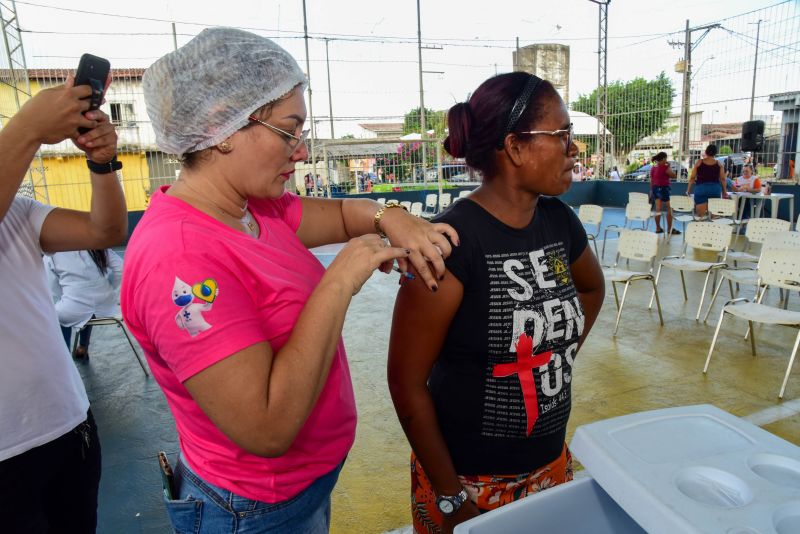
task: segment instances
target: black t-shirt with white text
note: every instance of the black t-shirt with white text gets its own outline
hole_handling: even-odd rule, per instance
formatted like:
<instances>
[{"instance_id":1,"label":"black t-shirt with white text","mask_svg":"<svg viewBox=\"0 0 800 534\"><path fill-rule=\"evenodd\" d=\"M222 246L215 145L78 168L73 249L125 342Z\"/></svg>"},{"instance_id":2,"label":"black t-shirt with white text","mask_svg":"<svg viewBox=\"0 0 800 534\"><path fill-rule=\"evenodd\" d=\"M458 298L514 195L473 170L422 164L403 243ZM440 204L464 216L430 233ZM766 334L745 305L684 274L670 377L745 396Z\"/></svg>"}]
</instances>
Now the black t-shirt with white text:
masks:
<instances>
[{"instance_id":1,"label":"black t-shirt with white text","mask_svg":"<svg viewBox=\"0 0 800 534\"><path fill-rule=\"evenodd\" d=\"M439 423L457 472L462 475L527 473L556 459L563 449L571 403L572 368L579 338L584 328L584 313L570 274L570 268L587 246L585 230L572 210L557 198L540 197L531 222L522 230L507 226L470 199L459 200L435 220L451 224L457 230L461 243L446 261L447 268L464 286L463 298L450 326L440 353L429 378L429 386L435 405Z\"/></svg>"}]
</instances>

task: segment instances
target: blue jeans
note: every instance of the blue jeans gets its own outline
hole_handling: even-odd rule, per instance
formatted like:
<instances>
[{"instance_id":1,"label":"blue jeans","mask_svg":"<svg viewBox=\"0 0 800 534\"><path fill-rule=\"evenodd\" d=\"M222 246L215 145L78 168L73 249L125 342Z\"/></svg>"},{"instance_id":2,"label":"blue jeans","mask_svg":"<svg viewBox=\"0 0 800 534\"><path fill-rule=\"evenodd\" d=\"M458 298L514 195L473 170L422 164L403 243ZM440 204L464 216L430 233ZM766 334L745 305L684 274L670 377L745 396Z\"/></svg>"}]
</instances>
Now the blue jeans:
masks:
<instances>
[{"instance_id":1,"label":"blue jeans","mask_svg":"<svg viewBox=\"0 0 800 534\"><path fill-rule=\"evenodd\" d=\"M164 500L175 532L179 534L199 534L203 533L224 534L272 533L301 534L327 534L330 526L330 496L342 467L342 463L329 473L317 479L306 489L291 499L271 504L242 497L204 481L179 458L175 470L175 488L178 500Z\"/></svg>"},{"instance_id":2,"label":"blue jeans","mask_svg":"<svg viewBox=\"0 0 800 534\"><path fill-rule=\"evenodd\" d=\"M79 337L78 346L87 347L88 349L91 334L93 326L84 326L79 332ZM70 351L72 348L71 344L72 336L72 327L67 327L61 326L61 330L68 348Z\"/></svg>"},{"instance_id":3,"label":"blue jeans","mask_svg":"<svg viewBox=\"0 0 800 534\"><path fill-rule=\"evenodd\" d=\"M695 184L694 195L694 199L695 205L707 204L709 198L721 198L722 194L722 188L719 182L707 183L699 183Z\"/></svg>"}]
</instances>

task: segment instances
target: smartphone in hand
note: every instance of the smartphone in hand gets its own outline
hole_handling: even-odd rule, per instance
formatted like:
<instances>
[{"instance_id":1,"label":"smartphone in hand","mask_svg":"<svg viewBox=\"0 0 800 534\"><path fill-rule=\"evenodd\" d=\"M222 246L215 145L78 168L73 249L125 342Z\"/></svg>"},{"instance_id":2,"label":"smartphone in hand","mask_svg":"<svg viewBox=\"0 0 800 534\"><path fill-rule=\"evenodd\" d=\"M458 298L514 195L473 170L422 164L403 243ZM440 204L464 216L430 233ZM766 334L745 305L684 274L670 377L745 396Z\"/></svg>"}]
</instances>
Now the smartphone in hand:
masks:
<instances>
[{"instance_id":1,"label":"smartphone in hand","mask_svg":"<svg viewBox=\"0 0 800 534\"><path fill-rule=\"evenodd\" d=\"M110 62L106 59L86 53L81 56L75 76L75 85L89 85L92 89L92 95L89 97L90 101L90 111L98 109L102 103L105 90L105 84L110 71ZM79 128L78 131L83 134L90 130L85 128Z\"/></svg>"}]
</instances>

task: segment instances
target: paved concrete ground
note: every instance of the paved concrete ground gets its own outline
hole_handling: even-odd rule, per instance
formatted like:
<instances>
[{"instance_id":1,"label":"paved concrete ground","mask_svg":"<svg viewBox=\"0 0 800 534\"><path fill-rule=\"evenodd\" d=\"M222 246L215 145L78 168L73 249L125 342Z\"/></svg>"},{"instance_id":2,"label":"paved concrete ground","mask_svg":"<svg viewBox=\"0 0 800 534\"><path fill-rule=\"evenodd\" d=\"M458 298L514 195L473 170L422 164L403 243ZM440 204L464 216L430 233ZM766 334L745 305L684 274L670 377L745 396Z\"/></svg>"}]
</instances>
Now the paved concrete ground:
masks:
<instances>
[{"instance_id":1,"label":"paved concrete ground","mask_svg":"<svg viewBox=\"0 0 800 534\"><path fill-rule=\"evenodd\" d=\"M568 436L581 424L633 412L688 404L711 403L738 416L748 417L776 435L800 444L800 377L795 369L782 403L776 398L796 330L786 328L758 327L757 334L759 357L751 357L749 344L739 337L747 327L737 320L728 320L708 377L701 372L718 314L713 312L708 325L693 321L702 277L687 275L690 300L684 303L678 273L664 273L661 288L665 326L660 328L656 312L645 309L649 294L643 285L630 291L618 337L611 338L616 309L610 287L600 317L576 361L573 388L573 407ZM344 330L359 410L357 437L333 496L333 533L378 533L406 527L410 523L408 459L410 450L392 408L385 376L388 335L398 275L375 274L353 300ZM178 452L174 425L160 390L152 378L146 380L122 336L110 326L94 330L91 363L79 365L98 421L103 449L99 533L169 532L169 524L161 500L160 482L155 455L157 451ZM673 239L670 245L662 245L661 254L678 252L681 239ZM329 263L336 246L316 251L323 263ZM607 213L606 223L622 220L618 210ZM609 240L606 257L610 262L617 242ZM796 296L789 307L800 307ZM777 291L767 297L775 304Z\"/></svg>"}]
</instances>

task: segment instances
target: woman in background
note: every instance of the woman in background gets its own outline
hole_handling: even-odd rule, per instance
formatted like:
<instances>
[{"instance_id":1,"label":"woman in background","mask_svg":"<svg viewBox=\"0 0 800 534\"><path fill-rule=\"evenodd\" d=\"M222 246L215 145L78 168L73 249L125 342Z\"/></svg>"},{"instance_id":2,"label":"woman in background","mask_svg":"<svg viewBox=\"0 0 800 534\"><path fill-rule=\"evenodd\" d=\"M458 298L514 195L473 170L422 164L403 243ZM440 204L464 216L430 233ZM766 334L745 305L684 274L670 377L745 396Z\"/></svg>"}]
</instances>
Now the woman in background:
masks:
<instances>
[{"instance_id":1,"label":"woman in background","mask_svg":"<svg viewBox=\"0 0 800 534\"><path fill-rule=\"evenodd\" d=\"M117 291L120 285L122 272L122 261L116 253L108 249L61 252L44 255L45 268L51 285L51 291L56 301L55 305L65 342L69 349L73 329L79 329L80 333L78 343L73 353L74 358L84 360L89 358L88 350L92 327L83 327L89 320L96 316L119 316L119 309Z\"/></svg>"},{"instance_id":2,"label":"woman in background","mask_svg":"<svg viewBox=\"0 0 800 534\"><path fill-rule=\"evenodd\" d=\"M694 199L696 215L702 217L706 216L709 198L727 198L726 174L724 168L715 158L717 151L716 145L711 144L707 146L703 159L697 161L691 171L686 194L690 195L694 185Z\"/></svg>"},{"instance_id":3,"label":"woman in background","mask_svg":"<svg viewBox=\"0 0 800 534\"><path fill-rule=\"evenodd\" d=\"M652 159L652 166L650 170L651 184L651 193L655 203L655 214L656 233L661 233L664 231L661 226L661 219L662 205L666 211L667 232L678 236L681 232L673 227L672 212L670 206L670 178L675 178L676 174L670 167L667 161L667 153L662 151L655 155Z\"/></svg>"}]
</instances>

